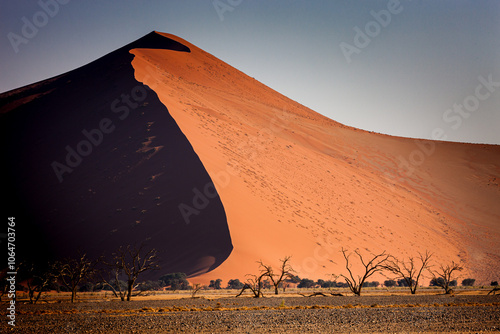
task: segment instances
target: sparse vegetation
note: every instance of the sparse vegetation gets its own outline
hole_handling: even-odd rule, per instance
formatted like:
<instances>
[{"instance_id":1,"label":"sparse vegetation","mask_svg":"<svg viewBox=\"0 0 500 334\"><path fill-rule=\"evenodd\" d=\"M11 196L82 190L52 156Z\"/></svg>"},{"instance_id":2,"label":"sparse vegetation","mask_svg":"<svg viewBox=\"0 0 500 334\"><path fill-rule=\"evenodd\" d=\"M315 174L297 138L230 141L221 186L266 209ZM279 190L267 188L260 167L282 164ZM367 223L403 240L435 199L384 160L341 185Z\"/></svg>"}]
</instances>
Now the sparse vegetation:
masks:
<instances>
[{"instance_id":1,"label":"sparse vegetation","mask_svg":"<svg viewBox=\"0 0 500 334\"><path fill-rule=\"evenodd\" d=\"M311 288L315 286L315 282L313 280L306 278L304 278L300 280L300 282L297 287L300 288Z\"/></svg>"},{"instance_id":2,"label":"sparse vegetation","mask_svg":"<svg viewBox=\"0 0 500 334\"><path fill-rule=\"evenodd\" d=\"M269 265L265 265L262 261L258 261L262 272L270 279L273 286L276 296L279 292L279 287L281 286L285 279L290 278L293 276L294 271L290 264L289 264L291 256L287 256L283 259L280 259L280 264L281 262L280 268L278 273L275 273L273 268Z\"/></svg>"},{"instance_id":3,"label":"sparse vegetation","mask_svg":"<svg viewBox=\"0 0 500 334\"><path fill-rule=\"evenodd\" d=\"M37 263L26 261L20 265L19 271L20 273L20 277L26 278L26 284L28 291L29 300L30 304L36 304L39 300L43 292L48 291L50 286L56 279L59 274L57 268L56 263L52 262L48 263L44 265Z\"/></svg>"},{"instance_id":4,"label":"sparse vegetation","mask_svg":"<svg viewBox=\"0 0 500 334\"><path fill-rule=\"evenodd\" d=\"M424 270L428 269L430 266L429 262L432 256L433 255L426 250L425 254L419 253L418 261L415 257L409 257L408 261L400 260L392 255L388 260L387 264L383 267L401 279L397 281L399 286L405 286L410 288L411 294L415 294L417 290L420 278Z\"/></svg>"},{"instance_id":5,"label":"sparse vegetation","mask_svg":"<svg viewBox=\"0 0 500 334\"><path fill-rule=\"evenodd\" d=\"M366 281L363 283L363 287L377 287L381 284L377 281L370 282Z\"/></svg>"},{"instance_id":6,"label":"sparse vegetation","mask_svg":"<svg viewBox=\"0 0 500 334\"><path fill-rule=\"evenodd\" d=\"M32 305L20 303L19 310L22 314L23 322L17 329L27 333L53 332L54 333L67 332L69 322L78 325L76 332L92 332L98 330L115 333L126 331L139 333L151 331L153 316L155 329L170 332L254 332L257 326L269 332L267 325L272 324L272 332L280 333L304 331L300 324L307 322L309 328L314 328L316 332L331 332L332 328L340 332L452 332L481 332L493 329L500 319L497 310L500 304L496 296L461 296L453 297L445 296L437 302L434 296L422 296L370 296L356 297L348 296L336 298L318 296L313 298L293 297L267 298L253 299L255 298L193 299L189 298L156 300L138 298L132 303L86 303L77 308L69 303L46 303L43 308ZM392 322L395 312L402 318L416 319L416 321ZM0 327L2 333L7 326L5 321ZM104 317L108 328L102 327ZM290 324L299 323L291 329ZM116 325L117 330L109 330ZM210 294L216 290L207 290ZM57 298L57 293L51 295Z\"/></svg>"},{"instance_id":7,"label":"sparse vegetation","mask_svg":"<svg viewBox=\"0 0 500 334\"><path fill-rule=\"evenodd\" d=\"M252 274L247 274L247 279L244 284L241 290L235 297L239 297L246 290L251 290L254 295L254 298L259 298L263 296L262 290L263 288L263 280L266 275L266 271L261 271L260 274L256 275Z\"/></svg>"},{"instance_id":8,"label":"sparse vegetation","mask_svg":"<svg viewBox=\"0 0 500 334\"><path fill-rule=\"evenodd\" d=\"M375 255L367 262L363 259L363 257L358 249L353 252L356 254L364 268L364 273L355 277L351 269L350 262L349 264L351 254L347 254L347 252L343 247L341 251L344 257L346 263L346 267L349 276L341 275L346 281L352 293L359 296L363 287L365 281L374 274L383 270L389 258L385 251L379 254Z\"/></svg>"},{"instance_id":9,"label":"sparse vegetation","mask_svg":"<svg viewBox=\"0 0 500 334\"><path fill-rule=\"evenodd\" d=\"M227 289L242 289L244 284L238 279L230 279L228 282Z\"/></svg>"},{"instance_id":10,"label":"sparse vegetation","mask_svg":"<svg viewBox=\"0 0 500 334\"><path fill-rule=\"evenodd\" d=\"M464 270L461 266L454 262L445 266L441 265L438 271L432 272L434 277L431 281L430 285L439 286L445 290L445 294L449 294L453 293L453 289L450 288L457 285L457 281L451 278L454 272Z\"/></svg>"},{"instance_id":11,"label":"sparse vegetation","mask_svg":"<svg viewBox=\"0 0 500 334\"><path fill-rule=\"evenodd\" d=\"M68 258L60 262L56 262L57 279L61 281L65 287L67 287L71 293L71 302L74 303L79 286L79 285L85 282L93 276L95 272L94 267L94 263L84 254L76 258Z\"/></svg>"},{"instance_id":12,"label":"sparse vegetation","mask_svg":"<svg viewBox=\"0 0 500 334\"><path fill-rule=\"evenodd\" d=\"M195 298L198 291L199 291L204 287L201 284L197 283L198 284L194 284L192 289L191 298Z\"/></svg>"},{"instance_id":13,"label":"sparse vegetation","mask_svg":"<svg viewBox=\"0 0 500 334\"><path fill-rule=\"evenodd\" d=\"M316 285L320 286L322 288L332 288L337 287L337 282L335 281L328 280L326 281L322 279L318 279L316 283Z\"/></svg>"},{"instance_id":14,"label":"sparse vegetation","mask_svg":"<svg viewBox=\"0 0 500 334\"><path fill-rule=\"evenodd\" d=\"M163 282L161 281L153 281L149 280L138 284L137 286L137 290L142 291L159 291L163 289Z\"/></svg>"},{"instance_id":15,"label":"sparse vegetation","mask_svg":"<svg viewBox=\"0 0 500 334\"><path fill-rule=\"evenodd\" d=\"M159 268L157 260L157 252L155 249L143 250L143 246L136 247L129 245L125 247L121 247L113 254L109 260L103 260L103 263L110 269L112 277L111 280L115 281L115 285L111 284L102 276L104 283L110 287L117 298L119 296L122 301L130 301L131 299L133 290L137 288L136 282L140 274L149 270L158 270ZM127 288L123 291L119 283L121 275L126 278Z\"/></svg>"},{"instance_id":16,"label":"sparse vegetation","mask_svg":"<svg viewBox=\"0 0 500 334\"><path fill-rule=\"evenodd\" d=\"M387 287L393 287L397 286L397 282L394 280L385 280L384 282L384 286Z\"/></svg>"},{"instance_id":17,"label":"sparse vegetation","mask_svg":"<svg viewBox=\"0 0 500 334\"><path fill-rule=\"evenodd\" d=\"M217 290L222 289L221 285L222 281L221 279L217 279L215 280L211 280L208 287L210 288L217 289Z\"/></svg>"},{"instance_id":18,"label":"sparse vegetation","mask_svg":"<svg viewBox=\"0 0 500 334\"><path fill-rule=\"evenodd\" d=\"M475 279L469 278L462 280L461 285L464 286L474 286L475 282Z\"/></svg>"},{"instance_id":19,"label":"sparse vegetation","mask_svg":"<svg viewBox=\"0 0 500 334\"><path fill-rule=\"evenodd\" d=\"M187 277L185 273L182 273L178 272L176 273L172 273L166 274L160 277L159 280L163 282L163 285L168 288L167 289L175 291L176 290L185 290L189 289L189 282L187 281Z\"/></svg>"}]
</instances>

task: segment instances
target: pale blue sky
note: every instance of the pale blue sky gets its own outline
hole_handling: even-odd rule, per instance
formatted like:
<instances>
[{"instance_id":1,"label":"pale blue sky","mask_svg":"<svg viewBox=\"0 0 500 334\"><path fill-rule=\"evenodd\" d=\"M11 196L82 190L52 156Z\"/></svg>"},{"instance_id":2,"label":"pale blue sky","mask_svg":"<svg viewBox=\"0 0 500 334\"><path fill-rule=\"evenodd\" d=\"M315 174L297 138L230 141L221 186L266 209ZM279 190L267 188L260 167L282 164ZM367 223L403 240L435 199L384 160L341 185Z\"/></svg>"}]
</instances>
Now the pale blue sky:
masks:
<instances>
[{"instance_id":1,"label":"pale blue sky","mask_svg":"<svg viewBox=\"0 0 500 334\"><path fill-rule=\"evenodd\" d=\"M407 137L430 138L433 130L440 127L448 140L500 144L500 1L465 0L431 1L401 0L399 4L395 1L271 1L231 0L201 1L178 0L120 1L42 0L38 1L3 1L0 6L0 93L54 76L81 66L154 30L173 33L187 40L285 95L341 123L368 130ZM360 29L370 39L369 43L358 35L356 52L355 36ZM25 27L26 22L38 25L36 34ZM44 10L40 3L50 4ZM24 38L21 44L15 35ZM347 58L345 49L352 52ZM379 13L379 23L374 17Z\"/></svg>"}]
</instances>

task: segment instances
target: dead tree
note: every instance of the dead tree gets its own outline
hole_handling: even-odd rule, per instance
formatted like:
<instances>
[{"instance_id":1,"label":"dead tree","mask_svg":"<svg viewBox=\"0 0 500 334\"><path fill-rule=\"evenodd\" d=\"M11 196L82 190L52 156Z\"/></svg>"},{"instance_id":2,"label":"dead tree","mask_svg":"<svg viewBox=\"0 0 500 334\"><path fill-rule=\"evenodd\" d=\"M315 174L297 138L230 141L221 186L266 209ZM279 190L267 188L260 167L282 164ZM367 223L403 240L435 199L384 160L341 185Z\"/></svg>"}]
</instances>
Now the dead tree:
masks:
<instances>
[{"instance_id":1,"label":"dead tree","mask_svg":"<svg viewBox=\"0 0 500 334\"><path fill-rule=\"evenodd\" d=\"M487 295L494 294L492 295L496 295L497 292L500 291L500 287L496 286L491 290L489 291Z\"/></svg>"},{"instance_id":2,"label":"dead tree","mask_svg":"<svg viewBox=\"0 0 500 334\"><path fill-rule=\"evenodd\" d=\"M373 256L370 261L366 262L363 258L358 249L353 252L359 257L360 261L364 267L364 271L363 275L356 275L357 278L355 278L350 266L349 261L351 254L347 254L347 252L343 247L341 250L346 262L346 268L348 272L349 276L341 275L346 281L351 291L356 295L360 296L363 284L367 278L380 271L384 269L384 266L389 257L385 252L385 251L379 254Z\"/></svg>"},{"instance_id":3,"label":"dead tree","mask_svg":"<svg viewBox=\"0 0 500 334\"><path fill-rule=\"evenodd\" d=\"M154 248L144 252L142 245L138 247L128 245L127 247L121 247L114 253L112 255L110 261L103 260L104 264L111 269L112 276L112 280L114 280L115 286L111 285L107 280L102 277L105 284L109 286L117 297L119 296L122 301L130 301L132 295L132 291L137 287L136 282L140 274L146 271L159 269L158 263L157 252ZM126 290L122 290L120 283L120 279L123 275L126 279L127 286Z\"/></svg>"},{"instance_id":4,"label":"dead tree","mask_svg":"<svg viewBox=\"0 0 500 334\"><path fill-rule=\"evenodd\" d=\"M49 290L50 285L56 281L57 275L57 271L56 264L52 262L44 266L37 265L33 262L24 262L20 266L21 275L27 278L26 283L28 290L28 295L30 300L30 304L36 304L40 298L43 292Z\"/></svg>"},{"instance_id":5,"label":"dead tree","mask_svg":"<svg viewBox=\"0 0 500 334\"><path fill-rule=\"evenodd\" d=\"M110 274L111 278L104 278L104 277L101 272L101 277L102 283L110 288L114 295L116 297L121 299L121 301L125 301L126 297L126 290L122 287L120 279L121 274L121 270L117 268L113 267L109 263L110 269Z\"/></svg>"},{"instance_id":6,"label":"dead tree","mask_svg":"<svg viewBox=\"0 0 500 334\"><path fill-rule=\"evenodd\" d=\"M399 260L393 256L391 256L384 267L384 269L388 270L402 279L406 282L412 294L416 294L416 291L418 287L419 280L423 271L431 267L429 263L432 254L427 251L423 254L419 253L419 261L413 257L409 257L408 261L403 261Z\"/></svg>"},{"instance_id":7,"label":"dead tree","mask_svg":"<svg viewBox=\"0 0 500 334\"><path fill-rule=\"evenodd\" d=\"M73 303L75 300L77 292L79 285L89 279L94 273L94 265L92 261L86 257L86 253L76 258L69 258L62 261L57 264L57 269L58 273L57 277L71 292L71 302Z\"/></svg>"},{"instance_id":8,"label":"dead tree","mask_svg":"<svg viewBox=\"0 0 500 334\"><path fill-rule=\"evenodd\" d=\"M450 283L453 279L452 278L453 272L458 271L462 271L463 267L453 261L452 263L445 266L441 265L437 272L432 272L433 278L434 283L439 286L445 290L445 294L452 294L453 290L451 287Z\"/></svg>"},{"instance_id":9,"label":"dead tree","mask_svg":"<svg viewBox=\"0 0 500 334\"><path fill-rule=\"evenodd\" d=\"M266 276L265 273L260 273L262 274L256 275L249 274L245 276L249 277L244 284L242 289L236 297L239 297L246 289L251 290L254 295L254 298L259 298L264 296L262 292L262 290L263 284L262 279Z\"/></svg>"},{"instance_id":10,"label":"dead tree","mask_svg":"<svg viewBox=\"0 0 500 334\"><path fill-rule=\"evenodd\" d=\"M298 294L301 295L304 297L313 297L320 296L324 297L328 296L321 292L313 292L312 294L308 295L301 293Z\"/></svg>"},{"instance_id":11,"label":"dead tree","mask_svg":"<svg viewBox=\"0 0 500 334\"><path fill-rule=\"evenodd\" d=\"M191 295L191 298L196 298L195 296L197 292L203 288L203 286L201 284L197 283L198 284L193 284Z\"/></svg>"},{"instance_id":12,"label":"dead tree","mask_svg":"<svg viewBox=\"0 0 500 334\"><path fill-rule=\"evenodd\" d=\"M273 269L270 265L265 265L262 261L258 261L259 265L264 276L269 277L274 287L275 293L278 296L279 287L282 282L287 278L293 277L294 269L290 266L289 261L292 256L287 256L283 259L280 259L281 263L280 269L279 273L275 274Z\"/></svg>"}]
</instances>

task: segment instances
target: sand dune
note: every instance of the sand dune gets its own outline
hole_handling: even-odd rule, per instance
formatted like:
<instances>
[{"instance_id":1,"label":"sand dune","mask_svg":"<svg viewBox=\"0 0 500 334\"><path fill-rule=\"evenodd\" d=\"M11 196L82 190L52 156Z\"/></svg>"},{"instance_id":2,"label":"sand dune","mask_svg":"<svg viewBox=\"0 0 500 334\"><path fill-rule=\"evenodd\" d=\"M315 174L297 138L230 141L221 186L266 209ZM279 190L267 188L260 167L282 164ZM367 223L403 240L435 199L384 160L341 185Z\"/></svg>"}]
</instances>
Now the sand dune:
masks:
<instances>
[{"instance_id":1,"label":"sand dune","mask_svg":"<svg viewBox=\"0 0 500 334\"><path fill-rule=\"evenodd\" d=\"M411 256L427 250L435 252L435 264L454 260L462 263L466 269L461 275L474 277L484 282L497 277L500 263L499 252L500 208L497 204L500 198L500 146L414 140L371 133L341 125L283 96L184 40L172 35L160 34L188 46L192 52L187 54L161 50L139 49L132 50L136 78L155 90L193 146L216 185L226 211L234 249L228 259L217 269L202 276L198 280L241 278L246 274L255 272L257 259L277 266L279 259L287 255L293 256L293 264L301 277L324 278L333 273L343 272L343 261L339 252L341 247L352 249L359 248L367 253L384 251L401 256Z\"/></svg>"},{"instance_id":2,"label":"sand dune","mask_svg":"<svg viewBox=\"0 0 500 334\"><path fill-rule=\"evenodd\" d=\"M170 272L179 271L194 275L208 271L220 265L232 251L232 245L223 206L215 190L209 188L210 202L205 204L202 198L197 199L203 208L196 216L190 216L188 225L179 209L179 203L192 203L197 189L204 190L211 180L191 145L154 92L135 80L129 50L139 47L159 48L181 53L189 53L189 48L172 40L150 34L83 67L52 79L3 94L0 98L4 155L7 162L6 185L8 215L16 215L18 223L18 259L33 257L39 261L76 255L77 251L86 252L91 257L108 256L122 245L143 245L160 250L161 267ZM165 273L159 270L144 277L153 279Z\"/></svg>"},{"instance_id":3,"label":"sand dune","mask_svg":"<svg viewBox=\"0 0 500 334\"><path fill-rule=\"evenodd\" d=\"M163 271L187 271L192 281L206 283L211 279L245 278L245 274L257 272L257 259L276 266L284 256L292 256L292 264L299 276L317 279L344 272L341 248L359 249L365 254L385 251L401 257L413 256L420 252L433 251L435 264L458 261L466 268L460 277L472 277L483 283L498 279L500 268L500 146L415 140L372 133L342 125L291 100L184 40L171 34L153 33L85 67L53 79L0 95L2 120L10 140L6 152L13 159L11 187L20 193L10 203L27 211L34 222L30 228L42 231L55 252L72 250L75 244L92 246L95 252L114 247L120 242L154 238L156 247L166 249ZM54 160L64 156L65 145L76 145L83 129L90 129L110 113L110 103L124 92L131 95L140 82L150 88L140 109L132 110L126 124L112 115L116 130L60 184L50 167ZM68 234L76 237L66 241ZM138 232L137 226L147 226ZM72 227L64 227L71 220Z\"/></svg>"}]
</instances>

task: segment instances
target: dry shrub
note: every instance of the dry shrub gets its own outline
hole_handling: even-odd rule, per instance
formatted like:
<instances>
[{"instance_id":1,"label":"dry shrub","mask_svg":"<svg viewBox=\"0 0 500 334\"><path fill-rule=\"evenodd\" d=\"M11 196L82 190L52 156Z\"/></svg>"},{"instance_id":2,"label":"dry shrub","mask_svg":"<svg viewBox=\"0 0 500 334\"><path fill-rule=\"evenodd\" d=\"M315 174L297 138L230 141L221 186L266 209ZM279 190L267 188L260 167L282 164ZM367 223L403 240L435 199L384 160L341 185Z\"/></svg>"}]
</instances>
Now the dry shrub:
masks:
<instances>
[{"instance_id":1,"label":"dry shrub","mask_svg":"<svg viewBox=\"0 0 500 334\"><path fill-rule=\"evenodd\" d=\"M143 307L143 308L138 311L141 312L156 312L156 310L154 308L150 307Z\"/></svg>"}]
</instances>

